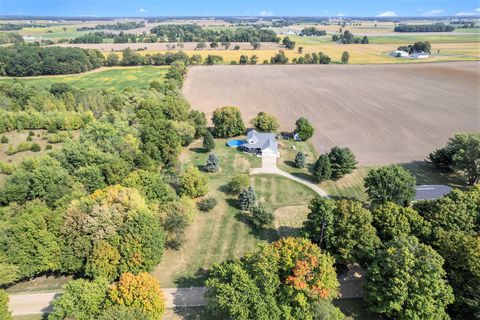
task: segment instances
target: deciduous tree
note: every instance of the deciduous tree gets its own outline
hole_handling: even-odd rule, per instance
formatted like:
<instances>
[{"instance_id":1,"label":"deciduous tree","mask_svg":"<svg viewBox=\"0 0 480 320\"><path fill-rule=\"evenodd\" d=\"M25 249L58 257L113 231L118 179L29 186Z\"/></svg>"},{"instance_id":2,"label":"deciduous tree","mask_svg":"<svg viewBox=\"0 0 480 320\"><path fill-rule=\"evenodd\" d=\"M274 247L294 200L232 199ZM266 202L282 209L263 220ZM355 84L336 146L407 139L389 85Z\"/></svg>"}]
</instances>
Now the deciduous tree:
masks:
<instances>
[{"instance_id":1,"label":"deciduous tree","mask_svg":"<svg viewBox=\"0 0 480 320\"><path fill-rule=\"evenodd\" d=\"M296 127L295 131L299 136L301 140L306 141L312 137L314 133L315 129L314 128L306 118L300 117L296 122Z\"/></svg>"},{"instance_id":2,"label":"deciduous tree","mask_svg":"<svg viewBox=\"0 0 480 320\"><path fill-rule=\"evenodd\" d=\"M214 134L219 137L227 138L243 134L245 130L245 127L238 108L233 106L226 106L221 108L216 109L213 113L212 121L214 125Z\"/></svg>"},{"instance_id":3,"label":"deciduous tree","mask_svg":"<svg viewBox=\"0 0 480 320\"><path fill-rule=\"evenodd\" d=\"M180 195L186 196L192 198L196 198L205 195L208 191L208 178L201 172L195 167L189 166L180 176Z\"/></svg>"},{"instance_id":4,"label":"deciduous tree","mask_svg":"<svg viewBox=\"0 0 480 320\"><path fill-rule=\"evenodd\" d=\"M256 129L263 132L274 132L278 131L279 125L278 121L275 116L268 114L264 112L259 112L256 117L251 120L251 125Z\"/></svg>"}]
</instances>

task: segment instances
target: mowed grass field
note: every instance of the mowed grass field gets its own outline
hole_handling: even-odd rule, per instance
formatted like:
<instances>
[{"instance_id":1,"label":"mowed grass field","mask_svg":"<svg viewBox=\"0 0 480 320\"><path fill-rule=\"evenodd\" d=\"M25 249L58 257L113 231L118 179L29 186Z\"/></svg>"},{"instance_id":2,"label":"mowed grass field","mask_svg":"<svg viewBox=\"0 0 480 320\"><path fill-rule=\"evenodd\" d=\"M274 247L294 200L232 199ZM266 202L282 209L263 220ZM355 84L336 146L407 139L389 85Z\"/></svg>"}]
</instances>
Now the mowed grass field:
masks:
<instances>
[{"instance_id":1,"label":"mowed grass field","mask_svg":"<svg viewBox=\"0 0 480 320\"><path fill-rule=\"evenodd\" d=\"M209 174L209 196L215 197L218 201L218 206L208 213L200 212L186 232L186 241L179 251L167 251L153 274L159 280L161 287L179 287L198 286L202 285L208 269L217 263L242 256L257 249L258 244L278 239L278 234L273 227L257 230L253 229L248 223L246 218L236 206L237 196L226 194L226 186L234 174L243 173L248 175L250 168L261 166L261 159L241 152L233 148L226 147L224 139L216 140L216 148L212 151L219 158L221 170L217 173ZM282 177L268 175L252 176L251 181L260 201L269 204L275 209L286 206L305 206L315 196L314 192L302 185ZM181 156L181 161L184 166L192 164L199 167L203 166L208 155L202 150L200 141L190 146Z\"/></svg>"},{"instance_id":2,"label":"mowed grass field","mask_svg":"<svg viewBox=\"0 0 480 320\"><path fill-rule=\"evenodd\" d=\"M17 78L29 84L45 87L49 87L53 83L60 82L64 82L78 88L86 88L107 89L112 88L120 90L128 87L137 88L145 88L149 86L150 82L155 81L162 82L169 67L165 66L158 67L154 66L143 66L141 67L104 67L88 72L80 74L47 76L29 77ZM4 82L13 81L12 78L0 77L0 82Z\"/></svg>"}]
</instances>

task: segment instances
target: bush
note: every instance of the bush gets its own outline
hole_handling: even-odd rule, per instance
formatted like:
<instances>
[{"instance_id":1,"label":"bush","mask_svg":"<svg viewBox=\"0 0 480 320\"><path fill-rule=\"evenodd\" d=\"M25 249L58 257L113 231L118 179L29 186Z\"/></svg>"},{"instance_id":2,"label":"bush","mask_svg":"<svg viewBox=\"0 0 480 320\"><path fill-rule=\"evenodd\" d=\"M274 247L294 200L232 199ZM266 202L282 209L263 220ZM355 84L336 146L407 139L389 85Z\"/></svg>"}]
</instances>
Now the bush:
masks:
<instances>
[{"instance_id":1,"label":"bush","mask_svg":"<svg viewBox=\"0 0 480 320\"><path fill-rule=\"evenodd\" d=\"M3 135L0 139L0 143L5 144L9 142L9 141L8 137L7 137Z\"/></svg>"},{"instance_id":2,"label":"bush","mask_svg":"<svg viewBox=\"0 0 480 320\"><path fill-rule=\"evenodd\" d=\"M46 144L45 150L52 150L52 145L48 144L47 146Z\"/></svg>"},{"instance_id":3,"label":"bush","mask_svg":"<svg viewBox=\"0 0 480 320\"><path fill-rule=\"evenodd\" d=\"M231 194L237 194L241 192L242 190L247 188L251 186L250 178L248 175L244 174L236 174L232 179L228 185L227 184L228 192Z\"/></svg>"},{"instance_id":4,"label":"bush","mask_svg":"<svg viewBox=\"0 0 480 320\"><path fill-rule=\"evenodd\" d=\"M240 193L238 199L238 205L241 210L246 211L250 211L254 209L257 205L257 197L255 192L251 186L247 189L243 189Z\"/></svg>"},{"instance_id":5,"label":"bush","mask_svg":"<svg viewBox=\"0 0 480 320\"><path fill-rule=\"evenodd\" d=\"M300 168L304 168L306 165L306 160L305 153L304 153L300 151L300 152L297 153L295 157L295 167Z\"/></svg>"},{"instance_id":6,"label":"bush","mask_svg":"<svg viewBox=\"0 0 480 320\"><path fill-rule=\"evenodd\" d=\"M255 227L263 227L263 226L271 224L274 220L274 215L271 209L262 204L259 204L251 210L250 221L253 225Z\"/></svg>"},{"instance_id":7,"label":"bush","mask_svg":"<svg viewBox=\"0 0 480 320\"><path fill-rule=\"evenodd\" d=\"M32 136L28 135L30 136L27 136L26 141L30 141L28 142L32 141L33 141L33 140Z\"/></svg>"},{"instance_id":8,"label":"bush","mask_svg":"<svg viewBox=\"0 0 480 320\"><path fill-rule=\"evenodd\" d=\"M218 203L218 202L215 198L211 197L207 197L198 203L198 209L204 212L208 212L215 208Z\"/></svg>"},{"instance_id":9,"label":"bush","mask_svg":"<svg viewBox=\"0 0 480 320\"><path fill-rule=\"evenodd\" d=\"M30 150L34 152L38 152L41 151L41 148L39 144L35 143L33 143Z\"/></svg>"},{"instance_id":10,"label":"bush","mask_svg":"<svg viewBox=\"0 0 480 320\"><path fill-rule=\"evenodd\" d=\"M209 154L208 159L207 157L206 163L204 167L204 170L207 172L214 173L219 171L219 161L215 154L211 153L213 154Z\"/></svg>"},{"instance_id":11,"label":"bush","mask_svg":"<svg viewBox=\"0 0 480 320\"><path fill-rule=\"evenodd\" d=\"M33 131L29 131L29 132L28 136L32 137L36 135L35 134Z\"/></svg>"}]
</instances>

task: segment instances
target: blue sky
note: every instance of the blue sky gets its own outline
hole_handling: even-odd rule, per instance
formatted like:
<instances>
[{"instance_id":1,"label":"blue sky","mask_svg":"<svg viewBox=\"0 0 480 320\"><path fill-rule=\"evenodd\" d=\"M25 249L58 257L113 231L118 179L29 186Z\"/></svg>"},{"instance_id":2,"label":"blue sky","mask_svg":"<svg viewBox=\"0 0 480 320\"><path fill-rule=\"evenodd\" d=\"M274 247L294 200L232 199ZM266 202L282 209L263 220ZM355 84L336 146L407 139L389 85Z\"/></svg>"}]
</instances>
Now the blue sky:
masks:
<instances>
[{"instance_id":1,"label":"blue sky","mask_svg":"<svg viewBox=\"0 0 480 320\"><path fill-rule=\"evenodd\" d=\"M0 0L0 15L7 15L90 16L219 16L223 15L228 16L370 16L439 16L452 15L465 16L480 15L480 5L479 0L355 0L251 0L148 0Z\"/></svg>"}]
</instances>

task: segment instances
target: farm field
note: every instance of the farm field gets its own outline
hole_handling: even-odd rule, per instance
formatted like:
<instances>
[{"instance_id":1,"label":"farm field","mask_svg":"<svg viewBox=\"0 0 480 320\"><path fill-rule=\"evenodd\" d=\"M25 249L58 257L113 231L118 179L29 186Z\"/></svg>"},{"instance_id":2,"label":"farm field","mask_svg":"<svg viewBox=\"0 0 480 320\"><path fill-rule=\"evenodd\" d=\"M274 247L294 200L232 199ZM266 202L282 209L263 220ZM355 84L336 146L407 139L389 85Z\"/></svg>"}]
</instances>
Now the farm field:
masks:
<instances>
[{"instance_id":1,"label":"farm field","mask_svg":"<svg viewBox=\"0 0 480 320\"><path fill-rule=\"evenodd\" d=\"M162 82L169 67L165 66L158 67L152 66L145 66L143 67L104 67L88 72L80 74L47 76L29 77L20 78L28 84L45 87L49 87L53 83L60 82L64 82L78 88L85 88L108 89L113 88L121 90L127 87L138 88L143 88L148 87L150 82L155 81ZM0 77L0 82L5 81L12 81L12 78Z\"/></svg>"},{"instance_id":2,"label":"farm field","mask_svg":"<svg viewBox=\"0 0 480 320\"><path fill-rule=\"evenodd\" d=\"M208 118L216 107L227 105L238 105L244 118L247 123L261 110L278 116L282 130L292 130L296 119L303 116L309 119L317 129L312 142L316 149L323 152L335 145L348 146L355 152L361 166L391 163L405 163L422 160L435 149L443 146L454 133L480 130L478 109L480 77L478 71L480 63L475 62L375 66L332 65L328 66L309 65L283 66L230 66L196 67L191 68L182 91L194 108L206 112Z\"/></svg>"}]
</instances>

